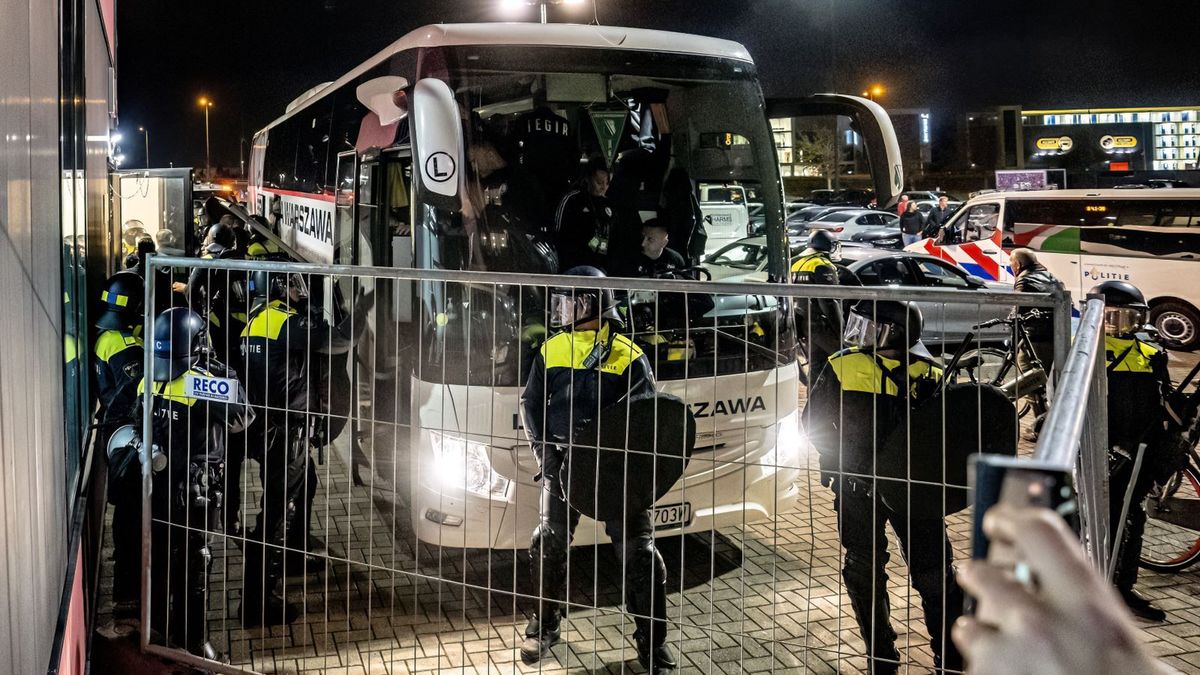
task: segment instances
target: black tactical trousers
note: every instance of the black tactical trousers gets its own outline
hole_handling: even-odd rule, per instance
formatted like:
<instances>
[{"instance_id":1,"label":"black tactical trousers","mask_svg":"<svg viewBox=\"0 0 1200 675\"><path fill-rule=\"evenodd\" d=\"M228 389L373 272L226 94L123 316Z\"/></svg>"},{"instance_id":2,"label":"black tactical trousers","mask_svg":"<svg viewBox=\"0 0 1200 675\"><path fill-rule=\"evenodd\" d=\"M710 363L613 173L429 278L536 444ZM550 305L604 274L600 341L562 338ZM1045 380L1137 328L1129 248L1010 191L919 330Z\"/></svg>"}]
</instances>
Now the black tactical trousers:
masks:
<instances>
[{"instance_id":1,"label":"black tactical trousers","mask_svg":"<svg viewBox=\"0 0 1200 675\"><path fill-rule=\"evenodd\" d=\"M1135 481L1129 508L1124 521L1124 529L1119 548L1115 553L1117 560L1114 578L1115 587L1123 591L1131 591L1137 580L1144 533L1147 517L1144 502L1153 487L1153 480L1146 468L1149 457L1143 457L1143 465ZM1121 524L1121 512L1127 491L1133 476L1135 451L1127 455L1123 452L1110 452L1110 501L1110 537L1116 537Z\"/></svg>"},{"instance_id":2,"label":"black tactical trousers","mask_svg":"<svg viewBox=\"0 0 1200 675\"><path fill-rule=\"evenodd\" d=\"M650 512L645 510L631 514L623 521L606 521L603 526L623 564L624 594L627 610L634 616L635 636L646 639L653 648L662 645L666 639L665 564L654 546L653 529ZM581 515L563 499L557 486L542 489L540 524L534 533L529 550L530 574L533 592L540 597L537 615L543 632L557 628L564 613L562 601L565 595L568 576L569 547ZM546 478L543 483L549 483L553 478Z\"/></svg>"},{"instance_id":3,"label":"black tactical trousers","mask_svg":"<svg viewBox=\"0 0 1200 675\"><path fill-rule=\"evenodd\" d=\"M213 489L196 487L199 483L198 473L190 468L186 476L173 467L154 476L152 507L151 627L166 638L169 644L201 655L208 635L207 622L208 582L212 559L210 546L211 532L219 531L222 525L220 489L223 470L219 465L209 465L207 482Z\"/></svg>"},{"instance_id":4,"label":"black tactical trousers","mask_svg":"<svg viewBox=\"0 0 1200 675\"><path fill-rule=\"evenodd\" d=\"M304 416L290 415L267 420L265 425L248 431L247 456L258 460L263 492L262 502L253 527L246 533L245 554L245 585L243 593L247 609L254 610L261 607L263 598L273 592L285 573L285 559L301 567L286 571L303 573L303 558L306 547L312 507L318 484L316 469L310 455Z\"/></svg>"},{"instance_id":5,"label":"black tactical trousers","mask_svg":"<svg viewBox=\"0 0 1200 675\"><path fill-rule=\"evenodd\" d=\"M871 659L870 673L896 673L900 657L895 644L897 636L890 621L886 566L890 558L885 526L890 523L900 542L912 585L920 596L926 626L930 635L935 664L948 669L962 670L962 658L950 639L950 628L962 612L963 594L956 582L952 566L953 550L947 536L944 521L940 518L908 518L907 514L892 510L870 489L868 482L850 478L834 479L834 504L838 517L839 538L845 550L843 576L848 594Z\"/></svg>"}]
</instances>

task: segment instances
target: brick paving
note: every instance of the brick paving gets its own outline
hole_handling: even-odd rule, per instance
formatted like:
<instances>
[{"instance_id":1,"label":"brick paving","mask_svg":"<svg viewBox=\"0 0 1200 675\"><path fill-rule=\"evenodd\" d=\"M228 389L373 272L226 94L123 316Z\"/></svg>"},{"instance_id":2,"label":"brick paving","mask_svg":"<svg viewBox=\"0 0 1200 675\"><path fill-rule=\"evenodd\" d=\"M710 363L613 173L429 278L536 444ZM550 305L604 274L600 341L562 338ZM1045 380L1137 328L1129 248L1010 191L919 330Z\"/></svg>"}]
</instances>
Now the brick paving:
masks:
<instances>
[{"instance_id":1,"label":"brick paving","mask_svg":"<svg viewBox=\"0 0 1200 675\"><path fill-rule=\"evenodd\" d=\"M355 488L337 452L332 454L320 471L322 485L314 511L314 532L328 543L330 556L321 569L287 579L285 594L306 609L303 618L291 626L246 631L236 624L242 584L241 553L229 538L218 537L211 586L210 630L214 641L238 666L266 673L602 673L641 672L631 638L632 622L621 610L619 562L607 545L572 549L568 600L573 605L560 643L539 665L522 664L518 650L525 620L533 608L532 589L525 579L524 551L464 551L417 544L405 506L393 499L380 478ZM866 671L863 648L840 577L841 556L830 492L818 484L813 457L798 483L799 499L772 521L658 541L668 568L670 639L679 655L682 673L825 673ZM1152 652L1183 672L1200 674L1200 569L1169 576L1143 571L1139 587L1170 613L1165 624L1139 624ZM932 658L921 618L919 597L909 588L898 544L892 536L889 586L898 645L910 672L932 672ZM969 513L948 519L957 560L965 559L969 533ZM253 513L258 488L253 464L248 462L246 503ZM106 610L112 541L106 536L102 615Z\"/></svg>"}]
</instances>

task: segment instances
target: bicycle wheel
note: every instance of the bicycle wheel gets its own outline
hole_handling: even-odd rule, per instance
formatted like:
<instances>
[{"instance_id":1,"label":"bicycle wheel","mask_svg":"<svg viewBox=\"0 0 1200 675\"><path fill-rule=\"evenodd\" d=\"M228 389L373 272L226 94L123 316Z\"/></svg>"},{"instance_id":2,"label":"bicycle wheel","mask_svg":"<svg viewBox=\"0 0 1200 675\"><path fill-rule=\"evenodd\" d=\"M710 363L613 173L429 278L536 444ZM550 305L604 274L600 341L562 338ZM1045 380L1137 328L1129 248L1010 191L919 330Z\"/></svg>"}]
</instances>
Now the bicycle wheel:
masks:
<instances>
[{"instance_id":1,"label":"bicycle wheel","mask_svg":"<svg viewBox=\"0 0 1200 675\"><path fill-rule=\"evenodd\" d=\"M1200 561L1200 472L1189 463L1164 486L1157 486L1146 500L1145 505L1148 516L1140 562L1142 567L1156 571L1170 573L1179 572Z\"/></svg>"},{"instance_id":2,"label":"bicycle wheel","mask_svg":"<svg viewBox=\"0 0 1200 675\"><path fill-rule=\"evenodd\" d=\"M955 383L972 383L1000 385L999 374L1007 359L1007 354L1003 351L998 349L985 347L968 351L964 354L955 368L949 375L948 382Z\"/></svg>"}]
</instances>

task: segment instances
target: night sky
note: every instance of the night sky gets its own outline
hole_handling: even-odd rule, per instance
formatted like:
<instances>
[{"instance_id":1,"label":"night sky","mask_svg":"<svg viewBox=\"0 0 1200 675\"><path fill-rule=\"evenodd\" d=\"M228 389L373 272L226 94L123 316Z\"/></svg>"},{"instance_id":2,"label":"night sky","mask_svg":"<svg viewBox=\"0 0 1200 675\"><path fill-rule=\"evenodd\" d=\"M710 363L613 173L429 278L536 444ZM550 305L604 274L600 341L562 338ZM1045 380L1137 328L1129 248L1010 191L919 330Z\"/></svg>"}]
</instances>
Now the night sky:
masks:
<instances>
[{"instance_id":1,"label":"night sky","mask_svg":"<svg viewBox=\"0 0 1200 675\"><path fill-rule=\"evenodd\" d=\"M1200 44L1194 1L1120 2L1101 0L1004 1L962 0L595 0L599 23L680 31L733 39L746 45L756 61L768 96L800 95L821 91L860 92L870 84L881 83L888 91L880 100L885 107L930 107L943 133L953 129L953 113L999 104L1060 107L1200 104L1200 74L1195 61ZM142 166L145 154L138 125L149 128L152 165L204 165L204 115L196 100L206 94L215 101L210 117L213 164L237 169L240 141L282 113L285 104L313 85L337 78L410 30L426 23L504 20L497 0L263 0L176 2L158 0L120 0L118 7L118 97L125 166ZM551 11L551 20L591 22L592 5L579 9ZM536 21L535 7L525 17Z\"/></svg>"}]
</instances>

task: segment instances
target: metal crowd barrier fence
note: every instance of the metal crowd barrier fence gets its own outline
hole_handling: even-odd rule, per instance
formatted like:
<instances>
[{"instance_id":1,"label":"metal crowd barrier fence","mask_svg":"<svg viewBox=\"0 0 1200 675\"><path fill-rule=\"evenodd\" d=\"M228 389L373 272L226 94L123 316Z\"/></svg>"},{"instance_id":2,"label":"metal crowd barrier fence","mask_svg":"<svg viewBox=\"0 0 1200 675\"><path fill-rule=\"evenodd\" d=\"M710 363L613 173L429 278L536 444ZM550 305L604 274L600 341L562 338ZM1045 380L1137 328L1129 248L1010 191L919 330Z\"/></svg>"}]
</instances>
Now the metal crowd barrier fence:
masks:
<instances>
[{"instance_id":1,"label":"metal crowd barrier fence","mask_svg":"<svg viewBox=\"0 0 1200 675\"><path fill-rule=\"evenodd\" d=\"M966 502L966 454L999 448L1029 455L1035 426L1069 346L1070 297L996 291L963 281L959 288L830 287L744 282L579 277L151 257L145 303L146 373L161 372L143 396L142 646L145 651L218 672L308 672L355 667L371 672L562 672L629 665L638 658L635 629L653 645L664 636L683 672L867 670L868 664L931 667L957 610L950 560L967 556L972 508ZM182 334L155 335L155 317L182 303L207 318L210 348L181 366L159 359ZM888 352L887 302L904 300L921 307L928 352ZM528 619L562 607L561 640L534 663L520 655ZM1081 471L1085 526L1099 528L1097 483ZM833 334L835 363L806 373L817 343ZM656 384L632 394L639 353ZM871 336L878 344L843 353L846 333ZM1014 339L1056 365L1029 361L1004 345ZM593 329L588 308L602 310L609 328ZM1044 326L1036 346L1023 328L1030 321ZM189 279L188 298L174 293L167 282ZM1053 411L1043 436L1061 433ZM527 387L537 365L544 366L538 388ZM1075 400L1059 385L1056 406ZM565 311L574 328L554 328Z\"/></svg>"},{"instance_id":2,"label":"metal crowd barrier fence","mask_svg":"<svg viewBox=\"0 0 1200 675\"><path fill-rule=\"evenodd\" d=\"M1010 499L1018 503L1034 503L1054 508L1079 526L1081 538L1096 570L1111 578L1115 561L1114 540L1110 528L1109 499L1121 499L1123 495L1110 495L1108 487L1109 470L1107 428L1107 379L1104 331L1104 298L1096 294L1086 299L1057 391L1042 429L1032 458L980 458L976 475L976 556L986 556L986 545L982 536L981 521L985 507L1002 499Z\"/></svg>"}]
</instances>

